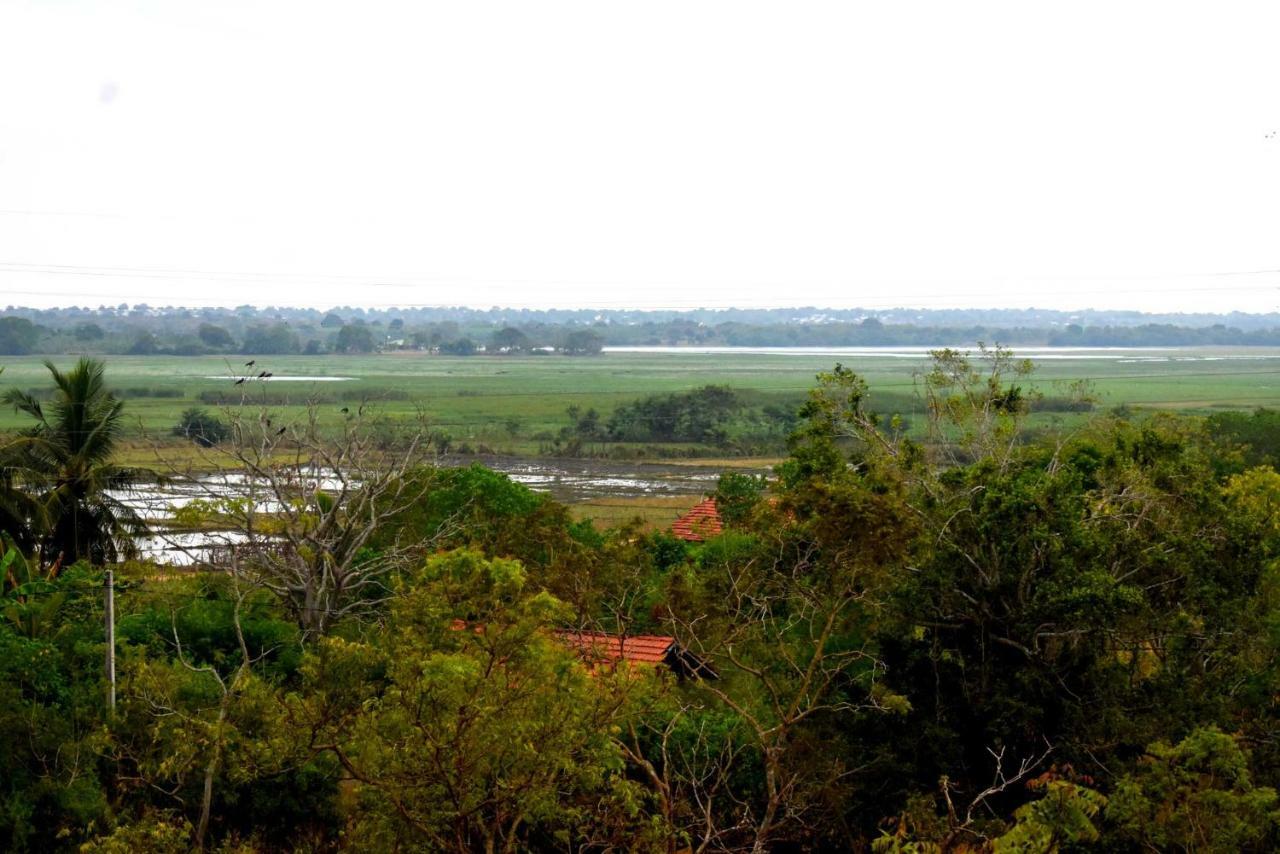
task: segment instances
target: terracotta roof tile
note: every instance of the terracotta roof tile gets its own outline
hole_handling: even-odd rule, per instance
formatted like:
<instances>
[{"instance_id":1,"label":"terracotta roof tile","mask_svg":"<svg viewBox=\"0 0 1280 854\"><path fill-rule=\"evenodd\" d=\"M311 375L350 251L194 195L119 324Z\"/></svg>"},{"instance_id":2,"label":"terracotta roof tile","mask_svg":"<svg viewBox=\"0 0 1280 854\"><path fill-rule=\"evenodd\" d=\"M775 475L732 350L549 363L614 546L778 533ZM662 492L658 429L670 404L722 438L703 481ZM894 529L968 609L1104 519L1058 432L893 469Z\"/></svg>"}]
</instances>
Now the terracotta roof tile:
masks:
<instances>
[{"instance_id":1,"label":"terracotta roof tile","mask_svg":"<svg viewBox=\"0 0 1280 854\"><path fill-rule=\"evenodd\" d=\"M653 663L663 663L668 653L675 644L675 638L668 636L652 636L648 635L622 636L605 633L558 629L552 631L557 639L580 652L587 658L595 662L606 661L611 663L623 659L630 661ZM451 620L451 630L460 631L469 629L478 634L483 631L483 626L478 624L472 625L461 619Z\"/></svg>"},{"instance_id":2,"label":"terracotta roof tile","mask_svg":"<svg viewBox=\"0 0 1280 854\"><path fill-rule=\"evenodd\" d=\"M722 522L714 498L708 498L701 502L672 524L672 534L676 537L684 540L698 542L719 534L722 530Z\"/></svg>"},{"instance_id":3,"label":"terracotta roof tile","mask_svg":"<svg viewBox=\"0 0 1280 854\"><path fill-rule=\"evenodd\" d=\"M667 636L651 636L647 635L621 636L596 632L582 632L570 630L557 630L556 636L567 644L579 650L588 660L612 663L621 660L649 663L664 663L675 642L674 638Z\"/></svg>"},{"instance_id":4,"label":"terracotta roof tile","mask_svg":"<svg viewBox=\"0 0 1280 854\"><path fill-rule=\"evenodd\" d=\"M600 664L614 665L621 660L638 663L666 665L683 678L717 679L719 675L705 661L681 647L673 637L646 635L625 636L568 629L551 630L556 638L581 654L588 669L592 671ZM451 628L456 631L470 630L481 634L483 626L456 619L451 621Z\"/></svg>"}]
</instances>

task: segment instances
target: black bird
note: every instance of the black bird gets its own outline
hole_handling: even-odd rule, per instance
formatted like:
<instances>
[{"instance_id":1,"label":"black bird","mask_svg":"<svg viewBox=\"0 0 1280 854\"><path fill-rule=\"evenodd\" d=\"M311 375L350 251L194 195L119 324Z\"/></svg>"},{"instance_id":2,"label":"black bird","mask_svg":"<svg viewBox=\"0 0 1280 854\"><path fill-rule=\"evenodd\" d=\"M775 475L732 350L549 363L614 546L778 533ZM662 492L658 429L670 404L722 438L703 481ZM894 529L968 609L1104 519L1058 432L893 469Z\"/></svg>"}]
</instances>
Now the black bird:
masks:
<instances>
[{"instance_id":1,"label":"black bird","mask_svg":"<svg viewBox=\"0 0 1280 854\"><path fill-rule=\"evenodd\" d=\"M265 422L267 427L270 428L272 425L272 420L268 417Z\"/></svg>"},{"instance_id":2,"label":"black bird","mask_svg":"<svg viewBox=\"0 0 1280 854\"><path fill-rule=\"evenodd\" d=\"M270 375L267 371L263 370L258 376L258 378L264 378Z\"/></svg>"},{"instance_id":3,"label":"black bird","mask_svg":"<svg viewBox=\"0 0 1280 854\"><path fill-rule=\"evenodd\" d=\"M243 384L246 380L247 379L243 377L238 379L237 379L234 384L234 385L238 385Z\"/></svg>"},{"instance_id":4,"label":"black bird","mask_svg":"<svg viewBox=\"0 0 1280 854\"><path fill-rule=\"evenodd\" d=\"M286 431L287 427L282 427L277 431L276 435L278 436L283 435Z\"/></svg>"},{"instance_id":5,"label":"black bird","mask_svg":"<svg viewBox=\"0 0 1280 854\"><path fill-rule=\"evenodd\" d=\"M251 360L245 363L246 368L247 367L251 367L255 365L256 361L257 360Z\"/></svg>"},{"instance_id":6,"label":"black bird","mask_svg":"<svg viewBox=\"0 0 1280 854\"><path fill-rule=\"evenodd\" d=\"M273 372L266 371L261 375L265 378L269 378L273 376Z\"/></svg>"},{"instance_id":7,"label":"black bird","mask_svg":"<svg viewBox=\"0 0 1280 854\"><path fill-rule=\"evenodd\" d=\"M345 406L341 408L340 412L344 414L349 414L349 408Z\"/></svg>"}]
</instances>

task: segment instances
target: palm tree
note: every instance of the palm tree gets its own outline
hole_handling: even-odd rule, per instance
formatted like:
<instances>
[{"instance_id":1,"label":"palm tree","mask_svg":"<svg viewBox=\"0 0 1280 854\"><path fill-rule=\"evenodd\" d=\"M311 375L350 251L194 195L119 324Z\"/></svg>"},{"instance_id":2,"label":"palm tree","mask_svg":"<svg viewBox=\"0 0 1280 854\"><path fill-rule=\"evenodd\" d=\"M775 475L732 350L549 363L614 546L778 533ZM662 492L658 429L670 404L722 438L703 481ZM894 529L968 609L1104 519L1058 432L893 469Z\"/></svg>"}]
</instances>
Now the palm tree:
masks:
<instances>
[{"instance_id":1,"label":"palm tree","mask_svg":"<svg viewBox=\"0 0 1280 854\"><path fill-rule=\"evenodd\" d=\"M33 395L13 388L0 399L33 418L36 423L4 448L2 471L14 487L39 500L45 519L37 536L45 563L60 558L64 565L84 558L97 565L136 555L135 537L147 530L143 519L110 492L130 487L137 474L111 462L120 430L123 405L105 387L103 362L83 357L65 374L46 360L55 388L52 400L44 404Z\"/></svg>"}]
</instances>

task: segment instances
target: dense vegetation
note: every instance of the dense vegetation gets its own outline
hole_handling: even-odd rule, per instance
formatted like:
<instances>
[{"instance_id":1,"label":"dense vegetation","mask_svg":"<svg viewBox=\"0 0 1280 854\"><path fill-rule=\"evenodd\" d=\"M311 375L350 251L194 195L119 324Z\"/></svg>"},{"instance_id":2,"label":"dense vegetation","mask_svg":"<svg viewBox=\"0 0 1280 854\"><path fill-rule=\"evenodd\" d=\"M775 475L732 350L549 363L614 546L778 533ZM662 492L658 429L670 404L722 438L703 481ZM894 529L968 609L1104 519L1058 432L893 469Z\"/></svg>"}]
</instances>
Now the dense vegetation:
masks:
<instances>
[{"instance_id":1,"label":"dense vegetation","mask_svg":"<svg viewBox=\"0 0 1280 854\"><path fill-rule=\"evenodd\" d=\"M1218 420L1097 415L1070 432L1026 432L1028 369L997 350L978 362L944 351L921 384L922 440L870 410L864 380L843 367L820 376L788 439L788 456L769 481L726 475L718 491L726 532L697 544L629 526L606 530L573 521L564 507L482 468L364 470L357 486L305 487L270 511L276 547L186 573L161 572L91 547L54 557L61 518L103 500L111 456L89 452L63 404L79 400L101 426L119 412L92 362L55 377L60 409L48 415L18 394L34 426L4 443L4 594L0 654L0 845L13 850L153 851L402 850L872 851L1268 851L1280 844L1280 597L1280 480L1265 414ZM607 666L563 642L564 630L671 635L715 673L681 678L659 666ZM282 452L322 452L303 425L278 426L256 411L230 434L246 465L269 467ZM104 700L101 581L108 566L123 580L118 603L119 705L108 713ZM62 471L103 471L82 481L76 505L56 497ZM630 414L663 417L718 389L686 399L659 399ZM254 512L252 502L204 508L210 516ZM363 449L353 422L343 453ZM288 466L261 471L296 486ZM34 440L63 450L28 456Z\"/></svg>"},{"instance_id":2,"label":"dense vegetation","mask_svg":"<svg viewBox=\"0 0 1280 854\"><path fill-rule=\"evenodd\" d=\"M89 353L185 356L242 353L258 355L353 354L406 350L458 356L543 354L594 355L605 345L703 345L767 347L892 346L935 346L982 340L1024 345L1085 346L1280 346L1280 318L1275 315L1144 315L1132 312L982 311L978 310L882 311L855 309L699 310L684 312L479 310L413 308L373 310L345 307L328 312L291 308L180 308L122 304L114 307L38 309L8 308L0 318L0 354Z\"/></svg>"}]
</instances>

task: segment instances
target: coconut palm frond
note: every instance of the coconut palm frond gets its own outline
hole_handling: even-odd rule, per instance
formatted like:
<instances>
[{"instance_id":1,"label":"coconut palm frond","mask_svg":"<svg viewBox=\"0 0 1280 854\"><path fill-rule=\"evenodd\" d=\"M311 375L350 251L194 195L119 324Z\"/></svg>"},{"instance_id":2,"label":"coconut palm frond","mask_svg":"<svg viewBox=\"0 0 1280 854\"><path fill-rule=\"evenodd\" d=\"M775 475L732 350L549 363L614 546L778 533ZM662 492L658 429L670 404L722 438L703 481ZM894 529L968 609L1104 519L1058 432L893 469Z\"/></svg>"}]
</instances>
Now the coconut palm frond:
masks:
<instances>
[{"instance_id":1,"label":"coconut palm frond","mask_svg":"<svg viewBox=\"0 0 1280 854\"><path fill-rule=\"evenodd\" d=\"M48 426L40 401L33 395L15 388L6 391L0 399L6 405L11 405L18 411L30 415L43 425Z\"/></svg>"},{"instance_id":2,"label":"coconut palm frond","mask_svg":"<svg viewBox=\"0 0 1280 854\"><path fill-rule=\"evenodd\" d=\"M2 398L35 419L35 426L6 446L0 454L0 488L26 493L40 508L42 515L28 514L25 518L44 521L38 528L46 555L63 554L68 563L84 558L99 562L135 552L133 536L146 528L143 518L109 494L111 490L126 489L136 482L139 472L117 466L111 461L121 430L123 403L107 390L103 363L84 357L65 373L46 360L54 388L53 398L45 405L31 395L14 388Z\"/></svg>"}]
</instances>

